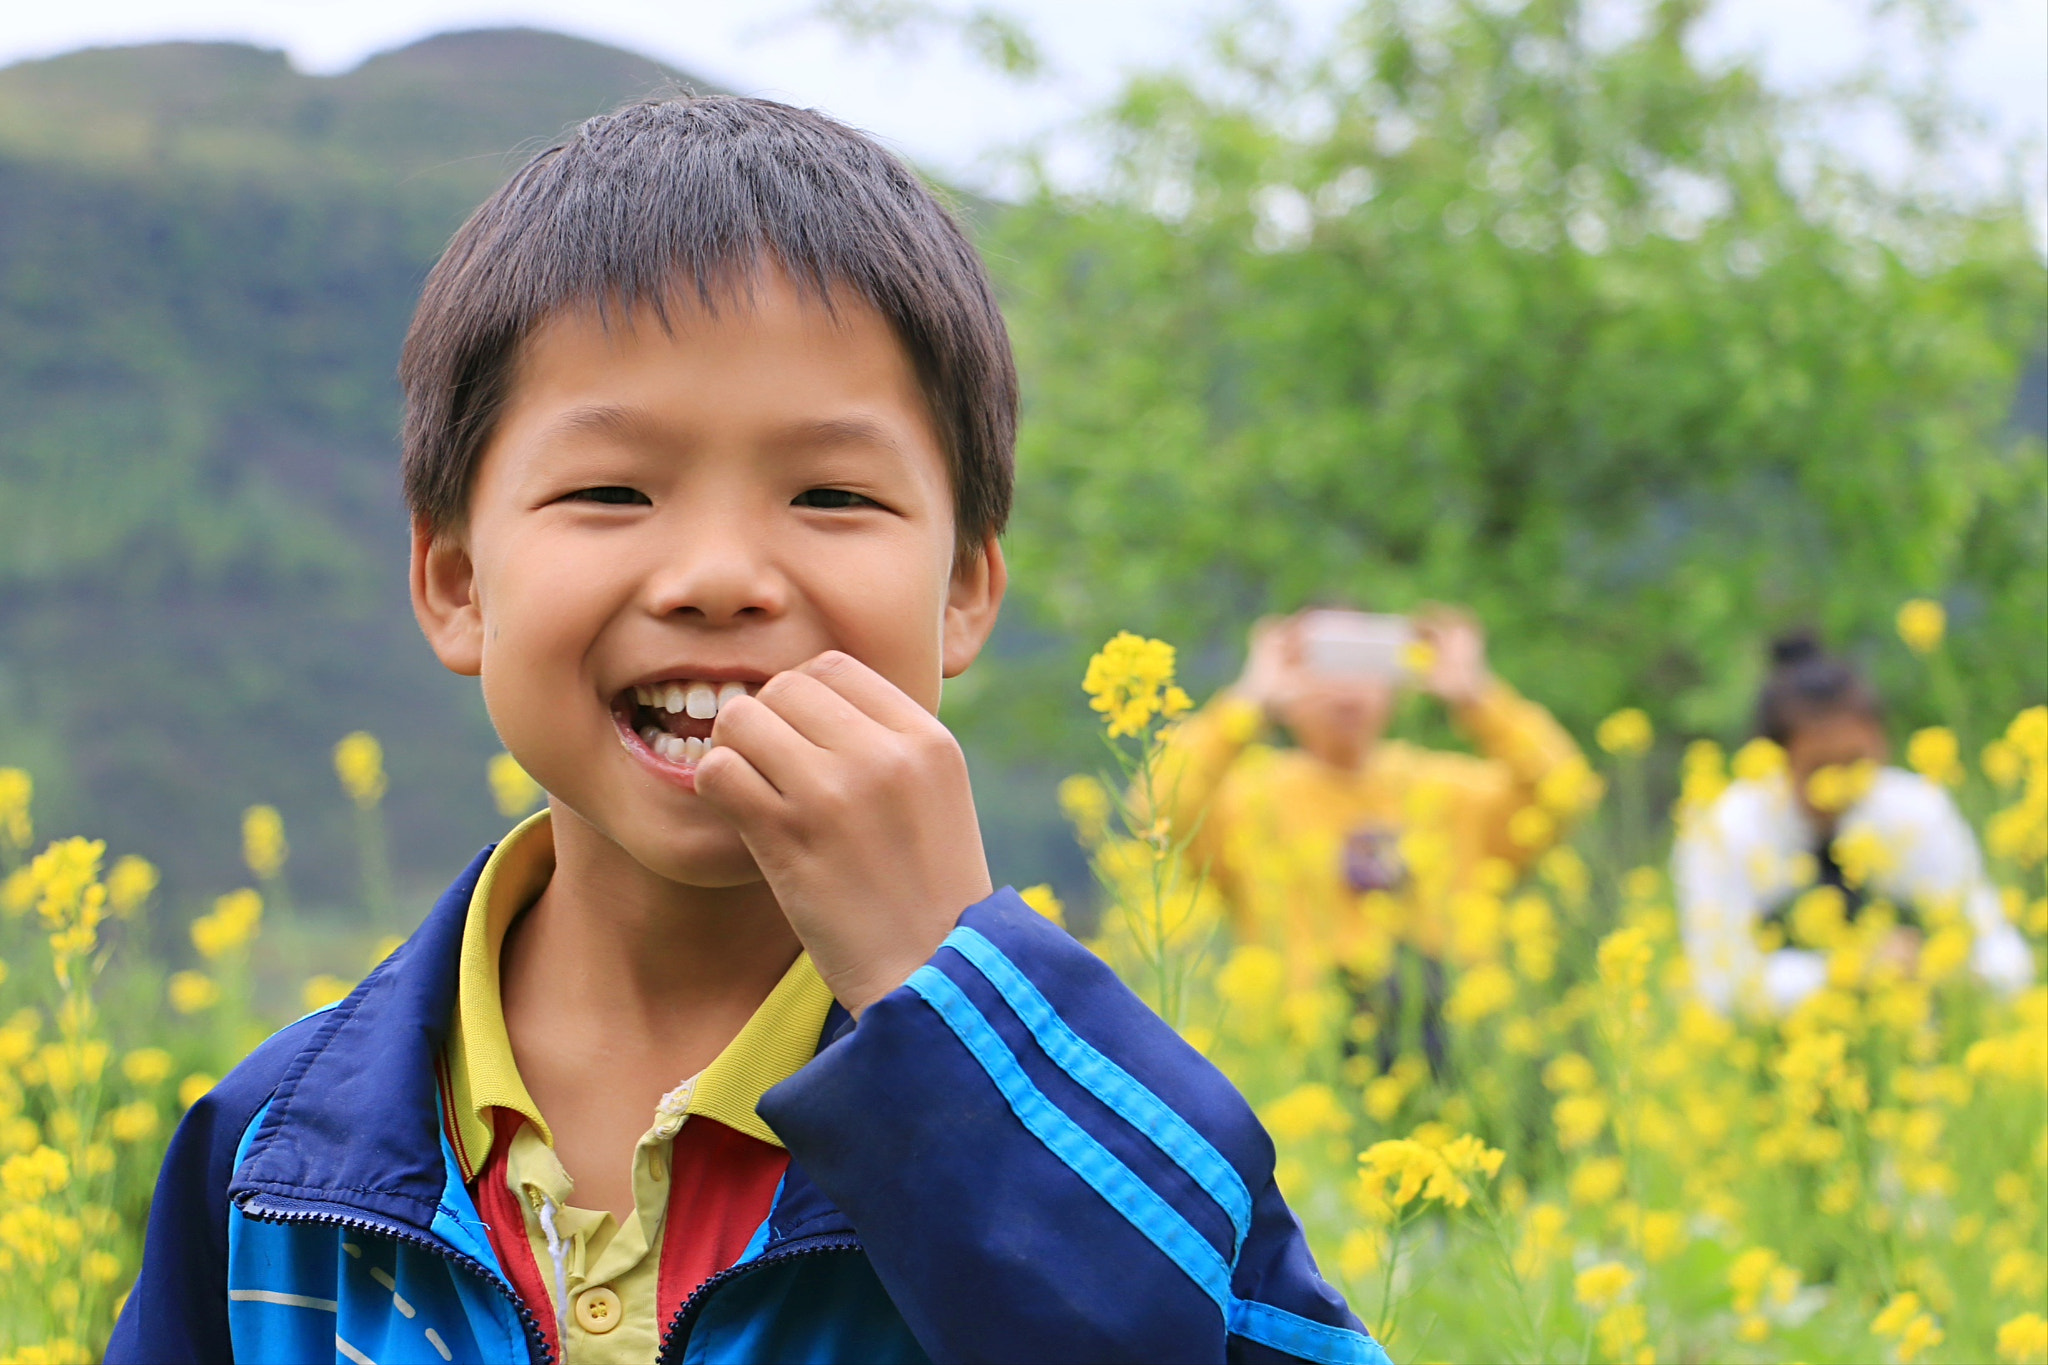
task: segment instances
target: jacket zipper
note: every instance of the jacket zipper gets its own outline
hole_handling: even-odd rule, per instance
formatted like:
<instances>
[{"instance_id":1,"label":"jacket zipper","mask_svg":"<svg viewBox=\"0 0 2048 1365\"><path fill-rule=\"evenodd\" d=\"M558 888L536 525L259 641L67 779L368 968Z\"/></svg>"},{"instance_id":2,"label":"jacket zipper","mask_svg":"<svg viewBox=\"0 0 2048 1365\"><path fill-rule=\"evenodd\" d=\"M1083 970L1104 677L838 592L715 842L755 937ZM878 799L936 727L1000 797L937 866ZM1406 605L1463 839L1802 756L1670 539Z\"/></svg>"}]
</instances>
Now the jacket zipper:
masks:
<instances>
[{"instance_id":1,"label":"jacket zipper","mask_svg":"<svg viewBox=\"0 0 2048 1365\"><path fill-rule=\"evenodd\" d=\"M700 1285L680 1307L663 1334L655 1365L675 1365L681 1357L671 1357L671 1349L686 1342L691 1320L699 1313L710 1295L739 1278L769 1266L812 1255L840 1252L858 1252L861 1248L858 1239L849 1232L822 1235L790 1242L753 1260L718 1273Z\"/></svg>"},{"instance_id":2,"label":"jacket zipper","mask_svg":"<svg viewBox=\"0 0 2048 1365\"><path fill-rule=\"evenodd\" d=\"M554 1365L554 1356L535 1317L509 1284L482 1262L398 1224L358 1216L265 1206L260 1195L252 1195L240 1204L241 1212L260 1221L284 1224L318 1224L368 1232L430 1251L447 1261L482 1278L504 1296L516 1312L528 1342L530 1358L540 1365Z\"/></svg>"}]
</instances>

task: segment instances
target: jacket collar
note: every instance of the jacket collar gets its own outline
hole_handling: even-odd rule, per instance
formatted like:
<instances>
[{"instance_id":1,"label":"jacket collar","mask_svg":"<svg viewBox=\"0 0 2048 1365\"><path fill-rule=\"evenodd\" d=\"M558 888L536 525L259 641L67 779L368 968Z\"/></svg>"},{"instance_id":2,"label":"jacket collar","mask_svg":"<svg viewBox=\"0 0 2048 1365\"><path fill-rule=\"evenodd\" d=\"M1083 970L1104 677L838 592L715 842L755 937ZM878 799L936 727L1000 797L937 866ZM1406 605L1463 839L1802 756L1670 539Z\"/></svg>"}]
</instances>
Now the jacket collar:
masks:
<instances>
[{"instance_id":1,"label":"jacket collar","mask_svg":"<svg viewBox=\"0 0 2048 1365\"><path fill-rule=\"evenodd\" d=\"M341 1002L325 1012L304 1048L287 1066L227 1189L231 1203L258 1194L369 1212L429 1234L452 1174L443 1150L443 1114L437 1072L455 1003L464 926L476 884L493 849L480 852L435 904L416 931ZM769 1220L771 1241L851 1230L845 1219L793 1161ZM851 1026L850 1016L835 1001L821 1031L820 1048Z\"/></svg>"}]
</instances>

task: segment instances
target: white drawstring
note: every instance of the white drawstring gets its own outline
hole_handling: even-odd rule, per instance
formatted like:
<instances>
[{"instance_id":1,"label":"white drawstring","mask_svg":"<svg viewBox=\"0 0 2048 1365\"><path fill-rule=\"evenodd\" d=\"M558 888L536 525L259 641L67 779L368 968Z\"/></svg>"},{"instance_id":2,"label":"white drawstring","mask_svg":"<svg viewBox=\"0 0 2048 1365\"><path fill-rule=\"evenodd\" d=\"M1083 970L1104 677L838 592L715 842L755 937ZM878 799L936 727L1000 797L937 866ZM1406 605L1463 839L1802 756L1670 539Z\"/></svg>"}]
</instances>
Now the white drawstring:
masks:
<instances>
[{"instance_id":1,"label":"white drawstring","mask_svg":"<svg viewBox=\"0 0 2048 1365\"><path fill-rule=\"evenodd\" d=\"M556 1290L555 1299L558 1339L562 1343L565 1354L567 1349L566 1330L567 1313L566 1268L567 1247L555 1228L554 1205L546 1195L542 1193L539 1218L554 1269Z\"/></svg>"}]
</instances>

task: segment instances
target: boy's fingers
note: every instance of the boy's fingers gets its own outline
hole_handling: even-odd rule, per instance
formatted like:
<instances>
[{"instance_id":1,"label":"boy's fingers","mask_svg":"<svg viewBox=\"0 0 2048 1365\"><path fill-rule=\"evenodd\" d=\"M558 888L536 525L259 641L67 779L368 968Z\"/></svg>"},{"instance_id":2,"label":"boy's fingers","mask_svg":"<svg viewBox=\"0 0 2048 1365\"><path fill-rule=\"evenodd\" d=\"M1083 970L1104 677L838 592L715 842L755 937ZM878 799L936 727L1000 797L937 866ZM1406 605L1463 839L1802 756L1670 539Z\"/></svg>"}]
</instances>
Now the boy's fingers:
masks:
<instances>
[{"instance_id":1,"label":"boy's fingers","mask_svg":"<svg viewBox=\"0 0 2048 1365\"><path fill-rule=\"evenodd\" d=\"M871 719L889 729L902 733L917 733L938 723L929 712L892 683L852 656L836 650L827 650L799 666L795 671L815 679L848 701Z\"/></svg>"},{"instance_id":2,"label":"boy's fingers","mask_svg":"<svg viewBox=\"0 0 2048 1365\"><path fill-rule=\"evenodd\" d=\"M712 729L713 753L719 748L735 749L778 793L788 793L816 763L819 750L770 706L755 697L741 697L721 707Z\"/></svg>"},{"instance_id":3,"label":"boy's fingers","mask_svg":"<svg viewBox=\"0 0 2048 1365\"><path fill-rule=\"evenodd\" d=\"M862 730L876 723L854 703L818 679L797 669L774 677L756 698L811 743L826 749L844 749L857 743Z\"/></svg>"},{"instance_id":4,"label":"boy's fingers","mask_svg":"<svg viewBox=\"0 0 2048 1365\"><path fill-rule=\"evenodd\" d=\"M782 798L770 782L736 749L713 746L696 764L695 789L711 806L743 826L753 819L770 813L780 805Z\"/></svg>"}]
</instances>

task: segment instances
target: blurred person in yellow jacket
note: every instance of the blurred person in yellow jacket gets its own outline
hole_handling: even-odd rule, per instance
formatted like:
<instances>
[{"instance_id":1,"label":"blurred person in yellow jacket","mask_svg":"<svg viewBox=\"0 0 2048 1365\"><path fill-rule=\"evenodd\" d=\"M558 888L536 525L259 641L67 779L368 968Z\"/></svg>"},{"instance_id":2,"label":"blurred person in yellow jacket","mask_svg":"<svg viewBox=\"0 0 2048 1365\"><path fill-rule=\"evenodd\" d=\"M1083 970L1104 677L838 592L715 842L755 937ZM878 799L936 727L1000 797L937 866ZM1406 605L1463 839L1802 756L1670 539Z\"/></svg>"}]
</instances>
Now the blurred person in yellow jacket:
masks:
<instances>
[{"instance_id":1,"label":"blurred person in yellow jacket","mask_svg":"<svg viewBox=\"0 0 2048 1365\"><path fill-rule=\"evenodd\" d=\"M1187 854L1220 893L1239 941L1266 943L1284 954L1296 989L1320 985L1337 972L1361 1009L1384 1017L1401 1010L1394 953L1405 945L1422 967L1424 1040L1434 1065L1442 1062L1436 1007L1442 997L1442 960L1455 938L1461 896L1502 892L1518 870L1554 843L1563 822L1597 796L1598 785L1576 743L1543 707L1523 697L1488 669L1483 630L1468 614L1439 608L1408 619L1316 608L1256 624L1240 679L1174 729L1157 786L1176 829L1192 830ZM1385 736L1401 691L1412 686L1442 701L1478 754L1438 751ZM1291 748L1268 742L1275 726L1292 736Z\"/></svg>"}]
</instances>

